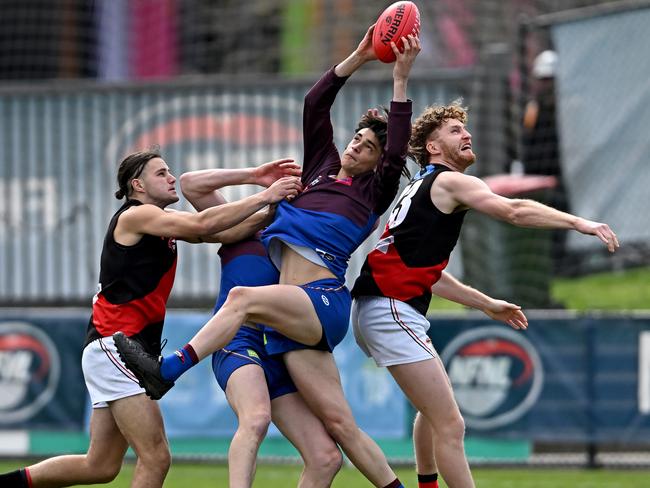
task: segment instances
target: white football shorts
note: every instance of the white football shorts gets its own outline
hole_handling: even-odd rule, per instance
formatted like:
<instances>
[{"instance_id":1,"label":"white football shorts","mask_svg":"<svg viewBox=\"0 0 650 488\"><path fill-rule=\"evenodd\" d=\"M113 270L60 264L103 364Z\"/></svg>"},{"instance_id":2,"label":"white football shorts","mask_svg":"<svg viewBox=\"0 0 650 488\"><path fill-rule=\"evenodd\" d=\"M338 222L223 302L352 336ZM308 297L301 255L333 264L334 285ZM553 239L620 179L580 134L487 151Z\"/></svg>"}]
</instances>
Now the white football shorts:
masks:
<instances>
[{"instance_id":1,"label":"white football shorts","mask_svg":"<svg viewBox=\"0 0 650 488\"><path fill-rule=\"evenodd\" d=\"M117 351L112 337L103 337L92 342L84 348L82 356L82 369L93 408L108 408L108 402L146 392L139 385L137 379L121 360Z\"/></svg>"},{"instance_id":2,"label":"white football shorts","mask_svg":"<svg viewBox=\"0 0 650 488\"><path fill-rule=\"evenodd\" d=\"M352 307L352 323L356 342L366 355L373 358L378 366L382 367L417 362L424 360L436 358L438 355L427 333L431 323L424 316L411 306L401 301L385 297L365 296L354 299Z\"/></svg>"}]
</instances>

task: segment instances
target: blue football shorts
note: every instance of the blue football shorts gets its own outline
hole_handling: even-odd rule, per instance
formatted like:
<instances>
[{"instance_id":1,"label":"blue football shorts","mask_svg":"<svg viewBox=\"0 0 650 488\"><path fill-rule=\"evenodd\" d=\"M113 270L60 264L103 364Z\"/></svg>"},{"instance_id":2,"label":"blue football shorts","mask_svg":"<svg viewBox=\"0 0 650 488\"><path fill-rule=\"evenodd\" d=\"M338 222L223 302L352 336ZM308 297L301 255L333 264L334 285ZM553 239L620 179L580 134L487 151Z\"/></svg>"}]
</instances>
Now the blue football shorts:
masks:
<instances>
[{"instance_id":1,"label":"blue football shorts","mask_svg":"<svg viewBox=\"0 0 650 488\"><path fill-rule=\"evenodd\" d=\"M293 341L271 328L265 326L266 351L272 355L282 354L293 350L312 349L331 351L343 340L349 328L350 319L351 299L349 290L338 280L331 278L316 281L300 286L308 295L314 307L323 329L323 334L320 342L312 346Z\"/></svg>"},{"instance_id":2,"label":"blue football shorts","mask_svg":"<svg viewBox=\"0 0 650 488\"><path fill-rule=\"evenodd\" d=\"M251 327L242 326L231 342L224 348L213 354L212 359L212 365L216 380L221 388L225 391L230 377L234 371L243 366L255 363L263 369L267 383L271 400L286 394L296 392L297 390L283 362L281 357L270 357L264 347L264 339L262 330L258 330Z\"/></svg>"}]
</instances>

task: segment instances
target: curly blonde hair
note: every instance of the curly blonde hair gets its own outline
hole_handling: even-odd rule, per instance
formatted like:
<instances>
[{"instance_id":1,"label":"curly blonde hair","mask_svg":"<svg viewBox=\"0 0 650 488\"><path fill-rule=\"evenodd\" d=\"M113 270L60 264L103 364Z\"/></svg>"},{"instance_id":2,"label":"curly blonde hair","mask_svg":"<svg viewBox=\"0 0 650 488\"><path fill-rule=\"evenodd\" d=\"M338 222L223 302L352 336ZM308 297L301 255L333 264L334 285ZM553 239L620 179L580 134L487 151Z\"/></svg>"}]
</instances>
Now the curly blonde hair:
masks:
<instances>
[{"instance_id":1,"label":"curly blonde hair","mask_svg":"<svg viewBox=\"0 0 650 488\"><path fill-rule=\"evenodd\" d=\"M429 154L426 148L426 144L433 132L441 128L443 123L448 120L454 119L466 124L468 117L467 108L462 106L462 100L458 99L447 105L436 105L428 106L415 121L412 127L412 131L409 143L409 151L412 156L421 167L425 167L429 162Z\"/></svg>"}]
</instances>

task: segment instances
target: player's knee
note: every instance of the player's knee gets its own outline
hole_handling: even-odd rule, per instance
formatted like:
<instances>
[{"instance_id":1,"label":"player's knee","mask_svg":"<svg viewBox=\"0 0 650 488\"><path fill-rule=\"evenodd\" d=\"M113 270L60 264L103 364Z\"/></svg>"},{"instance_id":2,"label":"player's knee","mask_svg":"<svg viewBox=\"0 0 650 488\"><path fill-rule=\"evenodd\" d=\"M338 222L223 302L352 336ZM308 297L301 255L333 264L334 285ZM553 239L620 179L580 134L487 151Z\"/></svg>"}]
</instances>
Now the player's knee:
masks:
<instances>
[{"instance_id":1,"label":"player's knee","mask_svg":"<svg viewBox=\"0 0 650 488\"><path fill-rule=\"evenodd\" d=\"M160 452L152 459L152 463L148 467L151 472L155 472L160 478L164 478L168 472L171 466L171 454L168 448L166 449L160 449Z\"/></svg>"},{"instance_id":2,"label":"player's knee","mask_svg":"<svg viewBox=\"0 0 650 488\"><path fill-rule=\"evenodd\" d=\"M83 476L89 483L96 484L108 483L114 480L119 473L122 467L123 458L115 455L111 450L106 451L101 449L91 449L83 456L72 456L78 463L78 469L84 473Z\"/></svg>"},{"instance_id":3,"label":"player's knee","mask_svg":"<svg viewBox=\"0 0 650 488\"><path fill-rule=\"evenodd\" d=\"M344 460L342 453L337 446L333 446L335 447L330 451L330 455L329 460L327 465L328 471L331 475L332 479L338 473L343 466Z\"/></svg>"},{"instance_id":4,"label":"player's knee","mask_svg":"<svg viewBox=\"0 0 650 488\"><path fill-rule=\"evenodd\" d=\"M240 415L239 422L239 428L243 430L247 435L261 440L265 437L271 422L271 416L269 411L260 410L258 411L249 413L245 415Z\"/></svg>"},{"instance_id":5,"label":"player's knee","mask_svg":"<svg viewBox=\"0 0 650 488\"><path fill-rule=\"evenodd\" d=\"M459 412L458 414L450 416L443 424L442 433L436 429L436 432L439 436L444 437L449 440L451 440L462 443L465 435L465 424L462 417Z\"/></svg>"},{"instance_id":6,"label":"player's knee","mask_svg":"<svg viewBox=\"0 0 650 488\"><path fill-rule=\"evenodd\" d=\"M142 452L137 453L139 461L146 467L148 471L157 473L166 474L171 465L171 454L167 443L164 442L152 449L147 449Z\"/></svg>"},{"instance_id":7,"label":"player's knee","mask_svg":"<svg viewBox=\"0 0 650 488\"><path fill-rule=\"evenodd\" d=\"M421 435L427 428L427 423L432 429L431 433L437 441L462 445L465 434L465 423L459 410L456 408L448 411L445 415L437 416L428 416L422 412L420 417L416 418L416 427L420 429Z\"/></svg>"},{"instance_id":8,"label":"player's knee","mask_svg":"<svg viewBox=\"0 0 650 488\"><path fill-rule=\"evenodd\" d=\"M226 301L223 306L228 306L240 308L246 308L251 298L251 288L247 287L240 286L236 286L231 289L229 293Z\"/></svg>"},{"instance_id":9,"label":"player's knee","mask_svg":"<svg viewBox=\"0 0 650 488\"><path fill-rule=\"evenodd\" d=\"M98 484L102 484L109 483L115 479L119 473L121 468L121 462L117 463L103 463L94 465L90 467L90 471L93 478L93 483Z\"/></svg>"},{"instance_id":10,"label":"player's knee","mask_svg":"<svg viewBox=\"0 0 650 488\"><path fill-rule=\"evenodd\" d=\"M171 466L172 458L170 450L167 444L165 449L159 449L160 453L157 459L157 464L164 473L167 473Z\"/></svg>"},{"instance_id":11,"label":"player's knee","mask_svg":"<svg viewBox=\"0 0 650 488\"><path fill-rule=\"evenodd\" d=\"M336 445L332 442L331 446L319 448L312 456L305 460L305 469L318 472L321 479L333 479L334 477L342 467L343 457L340 451Z\"/></svg>"},{"instance_id":12,"label":"player's knee","mask_svg":"<svg viewBox=\"0 0 650 488\"><path fill-rule=\"evenodd\" d=\"M338 411L333 411L325 414L322 420L329 434L340 444L345 442L345 440L357 434L358 428L353 419L349 418Z\"/></svg>"}]
</instances>

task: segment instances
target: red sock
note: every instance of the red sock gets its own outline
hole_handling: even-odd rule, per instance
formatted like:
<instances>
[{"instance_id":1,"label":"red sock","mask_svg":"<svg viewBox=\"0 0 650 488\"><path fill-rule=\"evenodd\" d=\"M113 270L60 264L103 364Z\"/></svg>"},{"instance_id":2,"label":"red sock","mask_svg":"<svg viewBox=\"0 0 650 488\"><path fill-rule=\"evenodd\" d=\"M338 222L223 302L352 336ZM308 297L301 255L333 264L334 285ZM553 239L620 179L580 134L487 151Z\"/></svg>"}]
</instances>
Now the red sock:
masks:
<instances>
[{"instance_id":1,"label":"red sock","mask_svg":"<svg viewBox=\"0 0 650 488\"><path fill-rule=\"evenodd\" d=\"M439 488L438 481L438 473L430 474L425 475L421 474L418 474L418 488Z\"/></svg>"}]
</instances>

